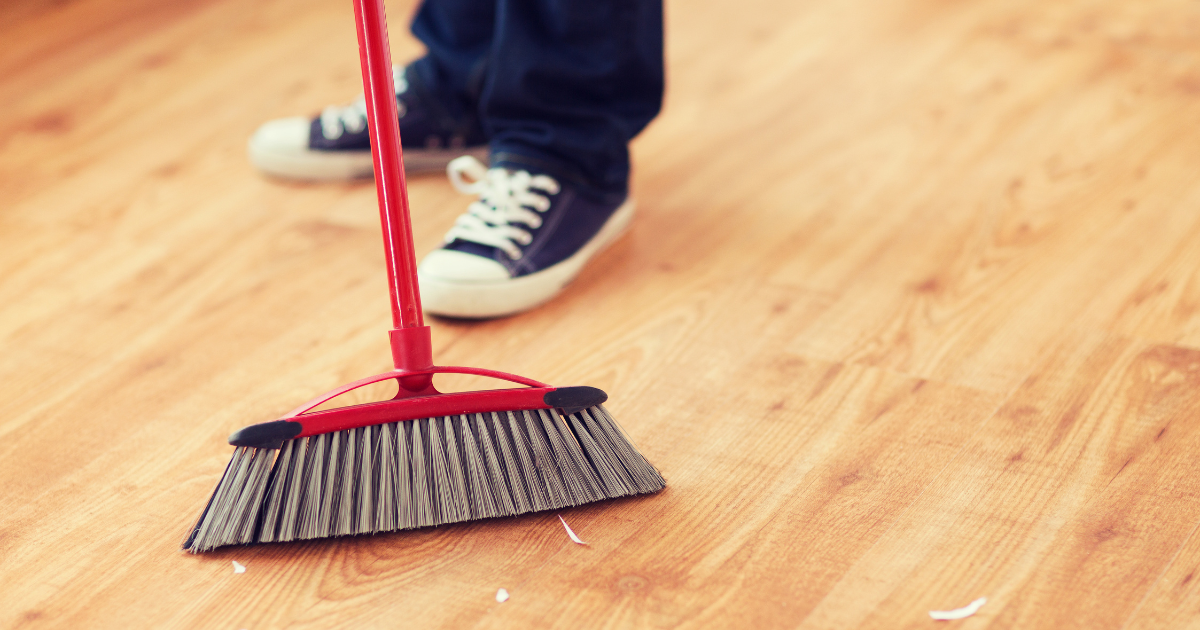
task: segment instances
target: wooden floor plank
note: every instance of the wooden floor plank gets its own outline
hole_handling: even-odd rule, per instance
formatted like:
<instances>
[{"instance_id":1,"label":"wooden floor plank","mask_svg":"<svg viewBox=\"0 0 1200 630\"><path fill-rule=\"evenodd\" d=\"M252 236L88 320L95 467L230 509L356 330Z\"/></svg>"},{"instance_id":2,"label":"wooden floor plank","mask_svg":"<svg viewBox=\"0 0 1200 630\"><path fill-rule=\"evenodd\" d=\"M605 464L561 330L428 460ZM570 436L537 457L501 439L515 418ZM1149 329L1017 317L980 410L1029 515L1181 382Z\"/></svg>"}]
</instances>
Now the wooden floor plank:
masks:
<instances>
[{"instance_id":1,"label":"wooden floor plank","mask_svg":"<svg viewBox=\"0 0 1200 630\"><path fill-rule=\"evenodd\" d=\"M1184 546L1148 592L1134 614L1123 627L1132 630L1156 628L1200 628L1200 618L1196 613L1198 607L1195 583L1196 573L1200 566L1197 548L1199 539L1194 531Z\"/></svg>"},{"instance_id":2,"label":"wooden floor plank","mask_svg":"<svg viewBox=\"0 0 1200 630\"><path fill-rule=\"evenodd\" d=\"M1184 454L1196 436L1186 410L1194 404L1197 351L1135 343L1102 336L1080 335L1063 344L974 437L973 441L894 527L847 573L803 625L814 627L925 627L930 623L925 610L954 608L985 595L989 603L965 627L1119 628L1191 533L1200 515L1195 483ZM1171 431L1184 431L1167 445L1160 442Z\"/></svg>"}]
</instances>

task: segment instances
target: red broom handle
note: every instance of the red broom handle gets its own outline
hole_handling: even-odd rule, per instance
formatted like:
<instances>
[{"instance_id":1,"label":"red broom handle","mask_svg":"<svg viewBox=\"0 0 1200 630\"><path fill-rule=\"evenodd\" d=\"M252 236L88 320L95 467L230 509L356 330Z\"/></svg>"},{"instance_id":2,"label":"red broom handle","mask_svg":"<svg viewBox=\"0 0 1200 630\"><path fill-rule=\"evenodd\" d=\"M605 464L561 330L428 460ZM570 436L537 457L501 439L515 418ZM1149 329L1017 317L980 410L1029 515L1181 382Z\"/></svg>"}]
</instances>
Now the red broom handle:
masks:
<instances>
[{"instance_id":1,"label":"red broom handle","mask_svg":"<svg viewBox=\"0 0 1200 630\"><path fill-rule=\"evenodd\" d=\"M422 327L423 321L417 283L416 266L401 148L386 19L382 0L355 0L354 4L370 138L392 301L394 328Z\"/></svg>"},{"instance_id":2,"label":"red broom handle","mask_svg":"<svg viewBox=\"0 0 1200 630\"><path fill-rule=\"evenodd\" d=\"M432 366L432 353L428 327L424 326L420 301L408 198L404 173L386 18L382 0L354 0L354 6L376 186L382 227L393 317L391 340L394 363L398 370L419 370Z\"/></svg>"}]
</instances>

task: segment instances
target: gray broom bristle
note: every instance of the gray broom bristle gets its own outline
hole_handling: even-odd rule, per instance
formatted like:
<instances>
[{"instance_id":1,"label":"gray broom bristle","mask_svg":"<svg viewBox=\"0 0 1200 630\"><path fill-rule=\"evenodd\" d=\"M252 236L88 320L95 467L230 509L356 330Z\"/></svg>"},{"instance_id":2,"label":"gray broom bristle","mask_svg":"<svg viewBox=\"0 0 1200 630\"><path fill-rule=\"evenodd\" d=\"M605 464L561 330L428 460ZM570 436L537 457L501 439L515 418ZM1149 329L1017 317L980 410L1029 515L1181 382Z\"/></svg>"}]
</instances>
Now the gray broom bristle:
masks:
<instances>
[{"instance_id":1,"label":"gray broom bristle","mask_svg":"<svg viewBox=\"0 0 1200 630\"><path fill-rule=\"evenodd\" d=\"M656 492L666 486L661 474L636 450L602 404L564 417L554 410L496 412L429 418L366 427L290 440L280 450L237 447L226 471L183 547L194 554L227 545L287 541L392 531L563 508L611 498Z\"/></svg>"}]
</instances>

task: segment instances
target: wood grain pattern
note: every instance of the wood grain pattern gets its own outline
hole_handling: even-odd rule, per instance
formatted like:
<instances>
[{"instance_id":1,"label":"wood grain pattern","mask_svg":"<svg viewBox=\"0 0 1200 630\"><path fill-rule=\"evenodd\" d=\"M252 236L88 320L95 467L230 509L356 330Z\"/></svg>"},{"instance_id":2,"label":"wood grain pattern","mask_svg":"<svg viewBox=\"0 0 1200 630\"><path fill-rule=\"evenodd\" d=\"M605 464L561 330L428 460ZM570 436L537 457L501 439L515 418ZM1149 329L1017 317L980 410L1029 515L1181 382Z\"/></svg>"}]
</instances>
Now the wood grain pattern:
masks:
<instances>
[{"instance_id":1,"label":"wood grain pattern","mask_svg":"<svg viewBox=\"0 0 1200 630\"><path fill-rule=\"evenodd\" d=\"M0 4L0 567L0 627L939 628L926 612L990 598L961 628L1200 628L1200 479L1193 462L1200 435L1200 6L1183 0L784 2L667 2L669 86L664 114L633 144L638 221L555 301L526 315L490 322L432 321L437 361L505 370L556 383L597 385L612 395L611 410L671 485L660 495L584 506L560 513L588 545L573 545L552 513L368 537L229 549L195 558L177 550L229 458L228 432L282 413L322 390L388 368L388 310L372 184L303 185L260 178L244 159L244 141L261 121L348 100L360 89L352 13L341 0L13 1ZM431 249L466 203L440 176L410 181L418 251ZM390 3L395 58L421 53L402 27L414 1ZM449 388L479 387L479 380L446 378Z\"/></svg>"}]
</instances>

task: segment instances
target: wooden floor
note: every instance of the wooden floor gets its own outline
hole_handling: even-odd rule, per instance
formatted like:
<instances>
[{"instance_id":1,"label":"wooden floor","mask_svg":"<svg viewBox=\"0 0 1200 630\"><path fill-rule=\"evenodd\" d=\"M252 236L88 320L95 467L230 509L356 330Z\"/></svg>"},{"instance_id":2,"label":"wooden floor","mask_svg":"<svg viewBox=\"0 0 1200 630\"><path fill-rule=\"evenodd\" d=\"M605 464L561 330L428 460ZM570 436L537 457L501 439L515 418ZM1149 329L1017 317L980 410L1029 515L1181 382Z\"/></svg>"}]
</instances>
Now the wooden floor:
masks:
<instances>
[{"instance_id":1,"label":"wooden floor","mask_svg":"<svg viewBox=\"0 0 1200 630\"><path fill-rule=\"evenodd\" d=\"M224 549L198 558L177 550L228 461L230 431L277 415L333 386L389 368L386 289L372 184L296 185L259 177L244 158L245 139L264 120L350 100L360 89L351 6L344 0L9 0L0 11L0 627L129 628L586 628L1200 628L1200 20L1200 6L1189 0L837 0L668 1L668 93L665 111L633 145L639 216L631 233L598 258L556 302L521 316L487 323L433 321L437 361L507 370L553 383L597 385L611 393L610 409L670 483L664 493L559 512L588 545L573 545L553 512L371 537ZM418 253L432 249L467 201L436 175L411 181ZM404 28L414 3L390 3L396 59L421 52ZM987 596L987 605L966 621L933 622L927 614Z\"/></svg>"}]
</instances>

